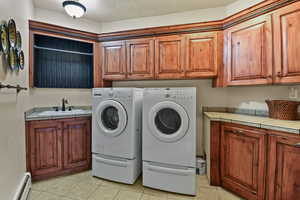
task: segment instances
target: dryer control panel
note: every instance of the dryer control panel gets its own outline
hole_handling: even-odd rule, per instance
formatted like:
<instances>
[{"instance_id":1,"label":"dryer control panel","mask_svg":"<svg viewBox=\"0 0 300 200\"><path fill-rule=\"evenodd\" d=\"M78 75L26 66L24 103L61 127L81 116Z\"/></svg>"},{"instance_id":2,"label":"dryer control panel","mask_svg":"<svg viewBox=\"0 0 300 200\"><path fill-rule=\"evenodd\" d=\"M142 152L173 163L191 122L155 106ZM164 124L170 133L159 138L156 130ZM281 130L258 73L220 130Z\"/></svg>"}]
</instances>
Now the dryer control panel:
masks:
<instances>
[{"instance_id":1,"label":"dryer control panel","mask_svg":"<svg viewBox=\"0 0 300 200\"><path fill-rule=\"evenodd\" d=\"M196 88L187 87L185 88L153 88L145 89L144 93L144 97L145 96L149 95L158 97L163 98L183 99L190 99L196 96Z\"/></svg>"}]
</instances>

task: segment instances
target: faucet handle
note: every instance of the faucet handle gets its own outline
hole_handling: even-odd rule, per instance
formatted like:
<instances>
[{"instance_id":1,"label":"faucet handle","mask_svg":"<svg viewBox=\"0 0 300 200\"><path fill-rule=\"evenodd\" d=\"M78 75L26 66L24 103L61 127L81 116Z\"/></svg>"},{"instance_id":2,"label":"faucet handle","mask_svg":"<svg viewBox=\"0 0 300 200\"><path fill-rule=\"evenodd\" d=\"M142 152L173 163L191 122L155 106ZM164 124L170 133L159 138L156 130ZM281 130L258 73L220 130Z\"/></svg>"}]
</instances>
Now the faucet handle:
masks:
<instances>
[{"instance_id":1,"label":"faucet handle","mask_svg":"<svg viewBox=\"0 0 300 200\"><path fill-rule=\"evenodd\" d=\"M59 107L58 106L54 106L53 108L55 111L59 111Z\"/></svg>"},{"instance_id":2,"label":"faucet handle","mask_svg":"<svg viewBox=\"0 0 300 200\"><path fill-rule=\"evenodd\" d=\"M75 107L73 106L69 106L68 109L69 111L73 111L71 110Z\"/></svg>"}]
</instances>

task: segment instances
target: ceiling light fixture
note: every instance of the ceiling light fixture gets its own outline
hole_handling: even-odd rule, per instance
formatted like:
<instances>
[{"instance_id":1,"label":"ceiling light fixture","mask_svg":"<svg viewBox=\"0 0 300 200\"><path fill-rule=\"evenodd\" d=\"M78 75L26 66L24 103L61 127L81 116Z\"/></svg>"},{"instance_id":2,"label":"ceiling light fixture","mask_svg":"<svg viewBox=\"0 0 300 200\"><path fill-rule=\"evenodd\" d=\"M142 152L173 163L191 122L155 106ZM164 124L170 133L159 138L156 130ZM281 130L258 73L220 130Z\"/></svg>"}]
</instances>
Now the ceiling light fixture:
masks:
<instances>
[{"instance_id":1,"label":"ceiling light fixture","mask_svg":"<svg viewBox=\"0 0 300 200\"><path fill-rule=\"evenodd\" d=\"M71 16L71 17L75 19L75 18L79 18L83 16L84 15L86 11L86 7L80 3L79 2L78 0L67 0L62 3L64 4L62 4L67 14Z\"/></svg>"}]
</instances>

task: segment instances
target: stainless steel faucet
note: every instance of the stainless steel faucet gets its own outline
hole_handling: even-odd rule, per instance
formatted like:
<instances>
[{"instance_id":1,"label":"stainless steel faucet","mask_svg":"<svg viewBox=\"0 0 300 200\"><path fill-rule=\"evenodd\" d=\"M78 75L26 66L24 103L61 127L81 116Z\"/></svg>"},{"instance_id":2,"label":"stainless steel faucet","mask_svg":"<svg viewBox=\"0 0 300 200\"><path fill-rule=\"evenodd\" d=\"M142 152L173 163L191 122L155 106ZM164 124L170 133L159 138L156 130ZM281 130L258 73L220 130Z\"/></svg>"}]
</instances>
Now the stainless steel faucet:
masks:
<instances>
[{"instance_id":1,"label":"stainless steel faucet","mask_svg":"<svg viewBox=\"0 0 300 200\"><path fill-rule=\"evenodd\" d=\"M68 104L68 100L65 98L63 98L62 101L62 111L66 111L66 104Z\"/></svg>"}]
</instances>

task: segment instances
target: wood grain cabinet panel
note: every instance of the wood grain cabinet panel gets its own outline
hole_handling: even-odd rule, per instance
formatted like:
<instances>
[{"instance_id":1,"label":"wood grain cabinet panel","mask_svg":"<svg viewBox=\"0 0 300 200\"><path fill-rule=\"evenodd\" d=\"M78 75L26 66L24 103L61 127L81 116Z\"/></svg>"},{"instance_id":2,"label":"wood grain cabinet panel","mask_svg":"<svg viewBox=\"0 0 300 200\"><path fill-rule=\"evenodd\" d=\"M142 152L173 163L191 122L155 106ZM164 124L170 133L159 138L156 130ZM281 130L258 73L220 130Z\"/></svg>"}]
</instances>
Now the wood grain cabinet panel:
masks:
<instances>
[{"instance_id":1,"label":"wood grain cabinet panel","mask_svg":"<svg viewBox=\"0 0 300 200\"><path fill-rule=\"evenodd\" d=\"M218 32L213 32L211 33L207 33L191 34L186 36L186 66L185 74L187 78L194 78L213 77L217 76L218 71L218 67L223 61L219 59L222 54L223 49L222 42L223 38L218 38Z\"/></svg>"},{"instance_id":2,"label":"wood grain cabinet panel","mask_svg":"<svg viewBox=\"0 0 300 200\"><path fill-rule=\"evenodd\" d=\"M141 79L139 80L148 79L153 79L154 77L154 39L149 38L151 39L138 39L134 40L126 41L126 47L127 69L127 78L130 79L136 79L134 80Z\"/></svg>"},{"instance_id":3,"label":"wood grain cabinet panel","mask_svg":"<svg viewBox=\"0 0 300 200\"><path fill-rule=\"evenodd\" d=\"M91 140L90 135L91 131L90 124L90 120L84 119L86 120L74 120L69 122L65 122L64 125L64 135L63 133L64 139L64 168L71 168L90 165L91 159L91 145L90 147Z\"/></svg>"},{"instance_id":4,"label":"wood grain cabinet panel","mask_svg":"<svg viewBox=\"0 0 300 200\"><path fill-rule=\"evenodd\" d=\"M248 85L267 84L272 83L272 61L273 57L272 34L272 29L271 16L266 15L248 21L233 27L226 30L226 39L227 45L226 58L227 62L226 66L227 74L227 85Z\"/></svg>"},{"instance_id":5,"label":"wood grain cabinet panel","mask_svg":"<svg viewBox=\"0 0 300 200\"><path fill-rule=\"evenodd\" d=\"M264 176L265 178L266 150L266 135L263 131L251 130L245 129L231 125L223 125L221 135L221 181L223 187L249 200L259 199L260 200L264 199L265 191L265 183Z\"/></svg>"},{"instance_id":6,"label":"wood grain cabinet panel","mask_svg":"<svg viewBox=\"0 0 300 200\"><path fill-rule=\"evenodd\" d=\"M286 7L285 7L274 12L273 16L274 26L274 50L275 55L274 59L275 63L275 83L300 83L300 41L299 37L300 29L300 4L299 2Z\"/></svg>"},{"instance_id":7,"label":"wood grain cabinet panel","mask_svg":"<svg viewBox=\"0 0 300 200\"><path fill-rule=\"evenodd\" d=\"M300 136L294 136L285 134L281 135L275 134L269 136L269 160L268 181L268 200L293 200L300 199Z\"/></svg>"},{"instance_id":8,"label":"wood grain cabinet panel","mask_svg":"<svg viewBox=\"0 0 300 200\"><path fill-rule=\"evenodd\" d=\"M56 172L62 170L63 166L62 165L62 124L48 121L42 121L38 123L32 123L29 128L28 139L30 146L27 153L31 160L27 160L31 170L32 176L38 176Z\"/></svg>"},{"instance_id":9,"label":"wood grain cabinet panel","mask_svg":"<svg viewBox=\"0 0 300 200\"><path fill-rule=\"evenodd\" d=\"M110 80L124 80L126 77L126 57L125 42L123 41L118 41L114 42L107 42L101 43L101 57L102 63L103 79Z\"/></svg>"},{"instance_id":10,"label":"wood grain cabinet panel","mask_svg":"<svg viewBox=\"0 0 300 200\"><path fill-rule=\"evenodd\" d=\"M91 168L91 129L90 127L91 121L88 117L86 118L75 118L56 120L47 120L26 122L26 149L27 169L32 175L33 180L39 180L55 176L69 173L82 171Z\"/></svg>"},{"instance_id":11,"label":"wood grain cabinet panel","mask_svg":"<svg viewBox=\"0 0 300 200\"><path fill-rule=\"evenodd\" d=\"M161 79L173 79L184 78L185 70L185 52L184 37L180 35L173 35L175 36L170 36L160 37L156 38L155 43L155 70L156 78Z\"/></svg>"}]
</instances>

